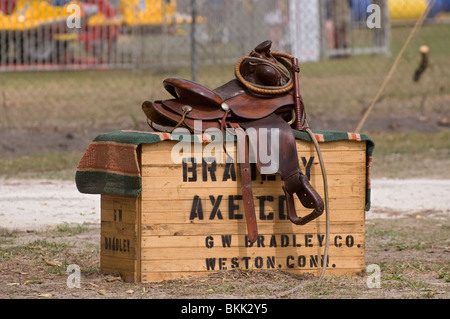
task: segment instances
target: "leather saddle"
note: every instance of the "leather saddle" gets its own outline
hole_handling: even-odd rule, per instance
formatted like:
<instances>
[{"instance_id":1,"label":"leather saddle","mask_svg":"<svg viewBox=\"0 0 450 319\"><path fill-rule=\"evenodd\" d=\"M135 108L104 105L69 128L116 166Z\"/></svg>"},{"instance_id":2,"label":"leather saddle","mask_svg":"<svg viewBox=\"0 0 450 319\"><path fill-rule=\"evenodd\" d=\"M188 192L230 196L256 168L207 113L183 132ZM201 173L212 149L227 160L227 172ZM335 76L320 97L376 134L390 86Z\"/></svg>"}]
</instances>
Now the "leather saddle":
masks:
<instances>
[{"instance_id":1,"label":"leather saddle","mask_svg":"<svg viewBox=\"0 0 450 319\"><path fill-rule=\"evenodd\" d=\"M253 197L251 172L249 158L249 149L253 149L253 156L261 146L271 151L272 138L260 139L258 134L247 134L246 130L253 129L257 131L264 129L268 132L274 130L278 133L277 149L279 153L277 163L273 163L273 155L270 164L256 156L256 163L260 173L267 172L268 164L272 170L270 174L279 174L284 182L283 188L286 198L288 218L295 224L303 225L320 216L324 209L323 200L309 182L308 178L300 170L295 138L292 129L303 130L305 123L305 113L302 99L299 92L298 77L299 70L296 59L286 54L270 51L272 41L268 40L260 44L248 55L239 60L235 69L236 78L213 90L195 82L178 78L169 78L163 81L164 88L172 95L173 99L143 102L142 108L147 117L147 121L153 131L171 132L178 127L184 127L194 133L196 121L201 120L203 131L212 128L225 132L231 128L237 139L238 154L244 155L239 162L241 178L243 202L249 242L257 241L258 234ZM295 193L304 207L314 211L303 217L297 216L294 200Z\"/></svg>"}]
</instances>

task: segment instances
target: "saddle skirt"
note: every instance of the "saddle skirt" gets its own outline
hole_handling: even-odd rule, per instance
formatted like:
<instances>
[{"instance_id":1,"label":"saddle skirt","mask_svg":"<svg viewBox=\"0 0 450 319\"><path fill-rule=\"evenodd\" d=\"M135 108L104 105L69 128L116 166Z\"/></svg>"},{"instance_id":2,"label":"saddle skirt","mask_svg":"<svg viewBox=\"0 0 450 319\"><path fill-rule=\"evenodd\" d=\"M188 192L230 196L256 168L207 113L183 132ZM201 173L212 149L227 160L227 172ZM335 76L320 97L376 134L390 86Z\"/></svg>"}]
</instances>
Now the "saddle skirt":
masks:
<instances>
[{"instance_id":1,"label":"saddle skirt","mask_svg":"<svg viewBox=\"0 0 450 319\"><path fill-rule=\"evenodd\" d=\"M279 174L284 182L283 188L286 198L288 218L295 224L303 225L320 216L324 209L323 200L309 182L308 178L301 172L295 139L291 126L299 115L295 113L296 98L294 89L278 94L266 94L256 93L238 79L234 79L213 90L192 81L176 78L169 78L163 81L163 86L174 98L166 100L144 101L142 108L153 131L171 132L180 127L185 127L193 133L201 119L203 132L212 128L224 131L229 127L233 129L237 138L238 154L243 154L243 160L239 162L241 176L242 192L249 242L257 241L258 234L253 197L251 172L249 160L250 148L254 156L262 146L267 150L277 149L278 156L271 156L272 161L268 164L256 156L257 167L263 175L270 164L271 173ZM241 64L236 67L244 73L244 78L264 88L268 84L281 83L286 80L286 75L273 64L274 59L269 50L271 42L266 41L259 45L252 53L262 60L262 64L253 63L246 69ZM297 217L293 194L297 194L302 205L314 211L303 217ZM260 139L258 134L246 134L251 130L258 132L262 129L279 134L276 142L271 138Z\"/></svg>"}]
</instances>

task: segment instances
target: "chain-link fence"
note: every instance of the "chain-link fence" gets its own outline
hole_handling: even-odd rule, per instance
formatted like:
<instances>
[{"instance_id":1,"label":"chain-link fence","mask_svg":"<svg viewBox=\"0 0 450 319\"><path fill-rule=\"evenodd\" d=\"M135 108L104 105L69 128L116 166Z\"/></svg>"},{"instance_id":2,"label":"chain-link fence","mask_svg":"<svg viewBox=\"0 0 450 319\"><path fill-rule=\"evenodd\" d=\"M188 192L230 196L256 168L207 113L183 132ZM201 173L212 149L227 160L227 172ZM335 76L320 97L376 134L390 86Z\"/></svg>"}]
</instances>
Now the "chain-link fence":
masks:
<instances>
[{"instance_id":1,"label":"chain-link fence","mask_svg":"<svg viewBox=\"0 0 450 319\"><path fill-rule=\"evenodd\" d=\"M370 103L415 23L427 6L427 0L145 0L87 0L83 2L23 0L0 0L0 127L70 127L81 128L92 126L115 125L119 128L140 127L143 114L140 107L143 101L162 98L167 95L162 86L162 80L167 77L181 77L195 80L213 89L234 77L234 64L263 40L273 40L273 50L287 52L297 56L301 63L301 90L309 113L317 117L322 114L359 115ZM408 48L380 102L379 112L399 112L407 108L419 112L430 110L439 113L448 113L450 96L450 0L434 0L428 18ZM418 81L413 81L413 75L421 60L419 49L423 44L429 47L430 66ZM322 123L316 123L315 127L320 128Z\"/></svg>"}]
</instances>

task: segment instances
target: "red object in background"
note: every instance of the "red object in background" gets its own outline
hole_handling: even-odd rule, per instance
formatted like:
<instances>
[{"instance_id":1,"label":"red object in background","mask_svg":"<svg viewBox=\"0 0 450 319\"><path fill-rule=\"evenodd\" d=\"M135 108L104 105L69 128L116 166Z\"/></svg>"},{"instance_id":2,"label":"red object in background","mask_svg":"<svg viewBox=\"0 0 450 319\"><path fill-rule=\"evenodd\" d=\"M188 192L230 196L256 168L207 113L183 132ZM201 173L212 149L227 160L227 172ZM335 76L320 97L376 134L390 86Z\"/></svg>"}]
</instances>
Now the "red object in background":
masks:
<instances>
[{"instance_id":1,"label":"red object in background","mask_svg":"<svg viewBox=\"0 0 450 319\"><path fill-rule=\"evenodd\" d=\"M88 4L96 5L98 7L98 11L103 14L106 18L110 18L115 16L119 14L120 13L120 9L113 7L108 0L85 0L84 2Z\"/></svg>"},{"instance_id":2,"label":"red object in background","mask_svg":"<svg viewBox=\"0 0 450 319\"><path fill-rule=\"evenodd\" d=\"M78 32L78 38L84 49L90 56L81 59L84 61L77 61L81 65L86 64L90 65L103 62L109 62L115 47L119 33L119 26L114 24L96 25L89 25L86 23ZM46 41L42 41L38 39L33 43L48 54L44 58L35 47L33 53L28 59L32 63L43 67L48 63L54 64L74 62L74 58L66 51L68 44L64 43L53 46L53 33L58 33L55 28L51 27L49 31L42 34L51 37ZM116 8L107 0L81 0L81 8L83 17L86 12L84 12L87 7L96 7L96 12L101 13L107 19L111 19L121 14L120 8ZM12 14L16 8L18 0L0 0L0 11L8 15ZM14 58L14 65L21 65L25 59L19 55ZM69 0L63 0L59 1L55 0L52 5L63 5L69 2ZM3 59L0 51L0 63L6 63L10 60ZM58 60L52 59L52 54L57 56ZM62 51L54 54L55 48ZM23 53L23 48L15 53Z\"/></svg>"},{"instance_id":3,"label":"red object in background","mask_svg":"<svg viewBox=\"0 0 450 319\"><path fill-rule=\"evenodd\" d=\"M17 0L0 0L0 11L1 11L9 15L10 14L13 12L16 6L16 4Z\"/></svg>"},{"instance_id":4,"label":"red object in background","mask_svg":"<svg viewBox=\"0 0 450 319\"><path fill-rule=\"evenodd\" d=\"M119 29L118 25L97 25L91 26L87 25L79 34L79 39L82 43L86 52L101 60L104 50L106 50L107 57L109 57L117 40ZM116 8L110 4L109 0L85 0L84 3L97 6L98 12L104 15L107 19L112 18L120 14L120 8Z\"/></svg>"}]
</instances>

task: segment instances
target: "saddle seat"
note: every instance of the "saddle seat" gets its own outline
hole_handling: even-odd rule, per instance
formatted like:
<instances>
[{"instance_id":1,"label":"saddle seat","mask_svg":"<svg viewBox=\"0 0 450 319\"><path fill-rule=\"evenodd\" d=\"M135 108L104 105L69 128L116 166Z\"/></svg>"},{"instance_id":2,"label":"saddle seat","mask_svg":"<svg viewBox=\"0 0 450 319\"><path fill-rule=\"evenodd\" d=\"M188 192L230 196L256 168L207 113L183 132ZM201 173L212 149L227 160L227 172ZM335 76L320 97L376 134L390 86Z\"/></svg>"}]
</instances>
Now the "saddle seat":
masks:
<instances>
[{"instance_id":1,"label":"saddle seat","mask_svg":"<svg viewBox=\"0 0 450 319\"><path fill-rule=\"evenodd\" d=\"M208 113L217 107L221 108L222 104L225 102L234 114L242 118L249 119L257 119L265 117L274 112L282 106L291 105L293 108L294 102L292 94L285 94L278 96L270 96L256 95L248 92L238 80L234 79L214 90L212 90L198 83L183 79L175 78L164 79L163 84L166 90L174 96L179 102L197 106L202 106L208 109ZM186 117L195 118L200 118L199 116L211 116L207 114L197 114L195 106L191 113Z\"/></svg>"}]
</instances>

